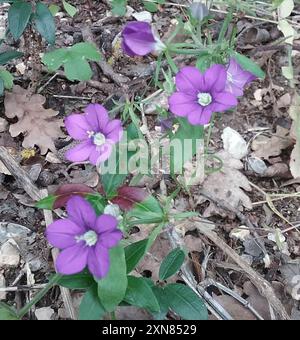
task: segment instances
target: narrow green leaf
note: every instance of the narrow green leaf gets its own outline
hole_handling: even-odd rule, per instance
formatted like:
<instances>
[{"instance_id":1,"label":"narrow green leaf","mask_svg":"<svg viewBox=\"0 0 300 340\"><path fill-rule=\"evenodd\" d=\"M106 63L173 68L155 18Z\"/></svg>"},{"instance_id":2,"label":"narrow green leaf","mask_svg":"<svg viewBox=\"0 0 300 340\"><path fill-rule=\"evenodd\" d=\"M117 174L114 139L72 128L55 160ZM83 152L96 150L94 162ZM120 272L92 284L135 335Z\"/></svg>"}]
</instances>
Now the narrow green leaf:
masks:
<instances>
[{"instance_id":1,"label":"narrow green leaf","mask_svg":"<svg viewBox=\"0 0 300 340\"><path fill-rule=\"evenodd\" d=\"M120 16L124 16L126 14L126 10L127 0L111 0L112 11L113 15Z\"/></svg>"},{"instance_id":2,"label":"narrow green leaf","mask_svg":"<svg viewBox=\"0 0 300 340\"><path fill-rule=\"evenodd\" d=\"M8 14L8 19L9 29L13 36L16 41L20 38L28 24L30 17L32 13L32 7L30 3L21 1L20 1L13 3L10 8Z\"/></svg>"},{"instance_id":3,"label":"narrow green leaf","mask_svg":"<svg viewBox=\"0 0 300 340\"><path fill-rule=\"evenodd\" d=\"M48 43L53 45L55 42L55 29L56 31L55 22L52 14L48 8L45 4L39 2L36 5L35 22L37 30Z\"/></svg>"},{"instance_id":4,"label":"narrow green leaf","mask_svg":"<svg viewBox=\"0 0 300 340\"><path fill-rule=\"evenodd\" d=\"M134 306L146 309L153 313L160 311L160 307L156 298L152 290L149 285L144 279L145 278L140 278L132 276L128 276L128 286L124 300L126 302Z\"/></svg>"},{"instance_id":5,"label":"narrow green leaf","mask_svg":"<svg viewBox=\"0 0 300 340\"><path fill-rule=\"evenodd\" d=\"M60 7L58 5L52 4L49 6L49 10L53 16L57 16L55 15L60 11Z\"/></svg>"},{"instance_id":6,"label":"narrow green leaf","mask_svg":"<svg viewBox=\"0 0 300 340\"><path fill-rule=\"evenodd\" d=\"M53 206L57 198L58 197L54 195L50 195L42 199L35 204L35 207L40 209L51 210L53 209Z\"/></svg>"},{"instance_id":7,"label":"narrow green leaf","mask_svg":"<svg viewBox=\"0 0 300 340\"><path fill-rule=\"evenodd\" d=\"M125 295L128 283L127 278L126 264L124 248L120 246L110 249L110 269L108 275L104 278L98 282L98 295L101 303L108 312L114 311L115 309L123 299Z\"/></svg>"},{"instance_id":8,"label":"narrow green leaf","mask_svg":"<svg viewBox=\"0 0 300 340\"><path fill-rule=\"evenodd\" d=\"M237 52L233 51L231 52L231 56L235 58L238 63L243 69L250 72L259 78L264 79L265 77L265 73L257 64L247 57Z\"/></svg>"},{"instance_id":9,"label":"narrow green leaf","mask_svg":"<svg viewBox=\"0 0 300 340\"><path fill-rule=\"evenodd\" d=\"M188 287L183 284L169 284L164 288L165 296L169 303L170 308L177 314L186 320L208 320L208 314L207 309L203 301L196 295L192 289Z\"/></svg>"},{"instance_id":10,"label":"narrow green leaf","mask_svg":"<svg viewBox=\"0 0 300 340\"><path fill-rule=\"evenodd\" d=\"M86 270L85 272L79 273L78 274L62 276L59 281L58 284L63 287L71 289L88 289L92 287L95 283L93 276L88 272Z\"/></svg>"},{"instance_id":11,"label":"narrow green leaf","mask_svg":"<svg viewBox=\"0 0 300 340\"><path fill-rule=\"evenodd\" d=\"M175 248L177 249L172 250L163 261L161 264L159 272L159 276L160 280L166 280L177 272L181 267L183 263L185 258L185 253L179 248Z\"/></svg>"},{"instance_id":12,"label":"narrow green leaf","mask_svg":"<svg viewBox=\"0 0 300 340\"><path fill-rule=\"evenodd\" d=\"M10 60L21 57L23 54L23 53L16 51L9 51L1 53L0 54L0 65L3 65L9 62Z\"/></svg>"},{"instance_id":13,"label":"narrow green leaf","mask_svg":"<svg viewBox=\"0 0 300 340\"><path fill-rule=\"evenodd\" d=\"M2 96L4 92L4 87L5 89L4 84L4 83L3 79L0 78L0 96Z\"/></svg>"},{"instance_id":14,"label":"narrow green leaf","mask_svg":"<svg viewBox=\"0 0 300 340\"><path fill-rule=\"evenodd\" d=\"M125 255L127 267L127 273L130 273L137 265L145 254L147 249L148 242L148 238L143 240L139 241L130 245L125 248Z\"/></svg>"},{"instance_id":15,"label":"narrow green leaf","mask_svg":"<svg viewBox=\"0 0 300 340\"><path fill-rule=\"evenodd\" d=\"M101 319L106 313L106 312L103 306L102 306L98 297L97 290L97 285L95 284L86 292L84 296L80 305L79 312L79 320L101 320Z\"/></svg>"},{"instance_id":16,"label":"narrow green leaf","mask_svg":"<svg viewBox=\"0 0 300 340\"><path fill-rule=\"evenodd\" d=\"M103 214L104 209L107 204L107 202L103 196L97 193L95 194L87 194L85 197L85 198L93 207L96 212L97 215L99 215Z\"/></svg>"},{"instance_id":17,"label":"narrow green leaf","mask_svg":"<svg viewBox=\"0 0 300 340\"><path fill-rule=\"evenodd\" d=\"M0 321L11 320L18 320L18 317L15 311L10 307L4 303L0 302Z\"/></svg>"}]
</instances>

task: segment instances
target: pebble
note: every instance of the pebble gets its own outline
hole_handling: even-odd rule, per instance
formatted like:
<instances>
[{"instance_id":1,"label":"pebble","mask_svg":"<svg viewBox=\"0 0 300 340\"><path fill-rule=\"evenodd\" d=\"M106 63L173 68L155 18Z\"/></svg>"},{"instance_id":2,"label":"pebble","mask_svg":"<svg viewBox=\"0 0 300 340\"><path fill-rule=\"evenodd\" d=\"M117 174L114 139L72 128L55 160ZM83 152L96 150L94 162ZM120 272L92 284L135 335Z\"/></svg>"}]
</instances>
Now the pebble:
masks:
<instances>
[{"instance_id":1,"label":"pebble","mask_svg":"<svg viewBox=\"0 0 300 340\"><path fill-rule=\"evenodd\" d=\"M8 123L5 119L1 118L0 119L0 132L3 132L7 130L8 124Z\"/></svg>"},{"instance_id":2,"label":"pebble","mask_svg":"<svg viewBox=\"0 0 300 340\"><path fill-rule=\"evenodd\" d=\"M8 240L1 246L0 251L0 268L6 266L14 267L18 266L18 265L20 261L20 256L19 251L18 251L16 242L13 240Z\"/></svg>"},{"instance_id":3,"label":"pebble","mask_svg":"<svg viewBox=\"0 0 300 340\"><path fill-rule=\"evenodd\" d=\"M40 320L51 320L51 318L54 314L54 310L50 307L42 307L44 308L40 308L36 309L35 314L37 319Z\"/></svg>"},{"instance_id":4,"label":"pebble","mask_svg":"<svg viewBox=\"0 0 300 340\"><path fill-rule=\"evenodd\" d=\"M4 276L0 271L0 288L5 288L6 286L6 281ZM7 293L5 292L0 292L0 301L3 300L7 299L6 298Z\"/></svg>"}]
</instances>

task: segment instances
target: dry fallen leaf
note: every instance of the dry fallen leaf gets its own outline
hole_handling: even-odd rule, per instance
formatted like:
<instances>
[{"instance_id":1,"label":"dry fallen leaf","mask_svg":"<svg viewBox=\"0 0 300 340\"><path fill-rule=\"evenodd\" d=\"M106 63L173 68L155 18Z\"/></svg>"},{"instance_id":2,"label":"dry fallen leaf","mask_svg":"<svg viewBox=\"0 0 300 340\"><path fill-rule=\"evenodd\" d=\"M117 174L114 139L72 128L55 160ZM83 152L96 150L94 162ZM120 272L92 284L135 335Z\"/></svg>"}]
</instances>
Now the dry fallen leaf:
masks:
<instances>
[{"instance_id":1,"label":"dry fallen leaf","mask_svg":"<svg viewBox=\"0 0 300 340\"><path fill-rule=\"evenodd\" d=\"M15 137L22 133L24 134L23 147L26 148L32 148L36 145L40 148L41 154L45 154L49 148L52 152L56 151L54 140L64 136L60 128L63 124L63 121L53 117L57 116L58 112L51 109L46 109L42 106L45 104L46 98L38 94L30 95L28 91L19 86L15 86L12 92L7 92L4 103L5 105L5 113L8 118L18 117L18 122L11 125L9 131L12 137Z\"/></svg>"},{"instance_id":2,"label":"dry fallen leaf","mask_svg":"<svg viewBox=\"0 0 300 340\"><path fill-rule=\"evenodd\" d=\"M230 154L223 150L214 155L218 157L223 161L223 166L221 170L211 174L205 179L201 190L206 193L211 197L216 199L216 201L225 201L230 203L233 208L239 208L241 204L248 209L252 209L252 204L250 199L243 190L250 191L252 190L247 178L239 171L244 167L241 161L233 158ZM224 216L224 211L220 209L212 202L211 202L208 208L204 211L203 217L208 217L214 215L219 215ZM195 203L200 204L208 200L201 195Z\"/></svg>"},{"instance_id":3,"label":"dry fallen leaf","mask_svg":"<svg viewBox=\"0 0 300 340\"><path fill-rule=\"evenodd\" d=\"M264 136L260 136L253 141L252 146L253 152L252 156L268 160L271 157L279 156L283 150L287 148L292 145L292 140L290 136L290 131L278 125L276 132L271 138Z\"/></svg>"},{"instance_id":4,"label":"dry fallen leaf","mask_svg":"<svg viewBox=\"0 0 300 340\"><path fill-rule=\"evenodd\" d=\"M300 176L300 98L298 95L294 95L292 104L290 108L290 115L294 122L293 123L291 131L291 137L296 140L296 144L291 154L290 167L291 172L294 178L299 178Z\"/></svg>"}]
</instances>

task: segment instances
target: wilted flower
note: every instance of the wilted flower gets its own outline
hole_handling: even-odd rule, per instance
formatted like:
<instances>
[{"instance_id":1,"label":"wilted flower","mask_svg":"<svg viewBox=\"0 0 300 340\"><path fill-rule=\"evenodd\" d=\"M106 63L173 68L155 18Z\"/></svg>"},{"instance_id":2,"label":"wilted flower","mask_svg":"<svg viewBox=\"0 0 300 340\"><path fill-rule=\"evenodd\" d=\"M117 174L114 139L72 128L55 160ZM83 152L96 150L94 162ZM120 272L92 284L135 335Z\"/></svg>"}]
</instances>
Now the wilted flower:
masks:
<instances>
[{"instance_id":1,"label":"wilted flower","mask_svg":"<svg viewBox=\"0 0 300 340\"><path fill-rule=\"evenodd\" d=\"M225 90L233 94L237 97L239 97L243 95L244 91L244 87L251 82L256 79L256 76L251 73L251 72L243 70L242 68L233 57L232 59L231 57L227 71L227 80Z\"/></svg>"},{"instance_id":2,"label":"wilted flower","mask_svg":"<svg viewBox=\"0 0 300 340\"><path fill-rule=\"evenodd\" d=\"M106 206L104 210L104 214L106 214L114 216L118 221L119 222L123 220L123 219L120 208L119 207L117 204L110 204Z\"/></svg>"},{"instance_id":3,"label":"wilted flower","mask_svg":"<svg viewBox=\"0 0 300 340\"><path fill-rule=\"evenodd\" d=\"M69 135L76 140L78 140L82 143L67 151L65 156L69 161L76 162L80 162L88 160L93 164L96 165L101 162L105 161L110 157L114 144L118 143L121 139L123 134L122 123L119 119L111 120L109 118L108 113L102 105L96 104L90 104L85 110L85 114L73 114L67 117L65 121L65 125Z\"/></svg>"},{"instance_id":4,"label":"wilted flower","mask_svg":"<svg viewBox=\"0 0 300 340\"><path fill-rule=\"evenodd\" d=\"M129 22L125 27L122 33L122 37L123 39L122 44L123 52L132 57L137 56L144 56L152 52L158 52L164 49L165 45L161 41L156 35L153 30L150 24L146 22Z\"/></svg>"},{"instance_id":5,"label":"wilted flower","mask_svg":"<svg viewBox=\"0 0 300 340\"><path fill-rule=\"evenodd\" d=\"M67 208L68 218L57 220L48 227L46 233L46 237L51 245L62 250L56 261L56 266L58 273L65 275L69 275L77 273L88 267L89 271L98 279L105 277L108 273L110 264L109 253L109 249L117 245L122 238L122 232L117 229L118 222L116 218L110 215L104 214L98 217L90 204L80 196L74 196L67 202Z\"/></svg>"},{"instance_id":6,"label":"wilted flower","mask_svg":"<svg viewBox=\"0 0 300 340\"><path fill-rule=\"evenodd\" d=\"M209 15L209 10L206 5L200 2L195 2L191 4L189 9L190 9L191 14L193 18L199 20L197 21L202 21L203 19Z\"/></svg>"},{"instance_id":7,"label":"wilted flower","mask_svg":"<svg viewBox=\"0 0 300 340\"><path fill-rule=\"evenodd\" d=\"M171 112L180 117L186 117L191 125L205 125L209 122L213 112L223 112L237 105L237 100L235 96L225 90L227 76L225 66L216 64L210 68L203 74L195 67L185 67L177 74L176 79L177 92L174 93L169 99L169 108Z\"/></svg>"}]
</instances>

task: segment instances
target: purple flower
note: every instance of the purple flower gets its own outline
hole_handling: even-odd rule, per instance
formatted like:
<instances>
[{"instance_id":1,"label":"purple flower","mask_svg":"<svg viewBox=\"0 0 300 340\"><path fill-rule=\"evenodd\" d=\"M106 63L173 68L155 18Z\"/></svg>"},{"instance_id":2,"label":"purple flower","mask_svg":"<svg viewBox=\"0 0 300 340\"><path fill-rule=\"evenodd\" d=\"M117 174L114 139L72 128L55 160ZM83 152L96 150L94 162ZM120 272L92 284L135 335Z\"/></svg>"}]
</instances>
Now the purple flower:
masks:
<instances>
[{"instance_id":1,"label":"purple flower","mask_svg":"<svg viewBox=\"0 0 300 340\"><path fill-rule=\"evenodd\" d=\"M90 104L85 110L85 114L73 114L67 117L65 121L65 125L69 135L76 140L78 140L82 143L67 151L65 157L72 162L80 162L88 160L93 164L96 165L101 162L105 161L110 157L114 144L118 143L122 138L123 132L121 121L117 119L113 120L109 119L108 113L102 105L96 104Z\"/></svg>"},{"instance_id":2,"label":"purple flower","mask_svg":"<svg viewBox=\"0 0 300 340\"><path fill-rule=\"evenodd\" d=\"M174 93L169 99L169 108L171 112L180 117L186 117L191 125L205 125L209 122L213 112L223 112L237 105L237 100L235 96L225 90L227 76L226 75L226 68L222 65L217 64L210 68L203 74L195 67L185 67L177 74L176 79L177 92Z\"/></svg>"},{"instance_id":3,"label":"purple flower","mask_svg":"<svg viewBox=\"0 0 300 340\"><path fill-rule=\"evenodd\" d=\"M146 22L129 22L125 27L122 33L123 40L122 41L122 46L124 53L132 57L137 56L144 56L154 51L161 51L165 46L161 41L154 33L150 24Z\"/></svg>"},{"instance_id":4,"label":"purple flower","mask_svg":"<svg viewBox=\"0 0 300 340\"><path fill-rule=\"evenodd\" d=\"M244 87L251 82L256 79L256 76L251 73L251 72L243 70L241 66L238 64L234 58L231 58L229 64L227 71L227 80L225 90L233 94L237 97L239 97L243 95L244 91Z\"/></svg>"},{"instance_id":5,"label":"purple flower","mask_svg":"<svg viewBox=\"0 0 300 340\"><path fill-rule=\"evenodd\" d=\"M122 238L122 232L117 229L118 222L116 218L110 215L105 214L98 217L90 204L80 196L74 196L67 202L67 208L68 218L57 220L48 227L46 233L46 237L51 245L62 250L56 261L56 266L58 273L65 275L75 274L80 272L87 267L94 276L99 279L105 277L108 273L110 264L109 253L109 249L117 245Z\"/></svg>"}]
</instances>

